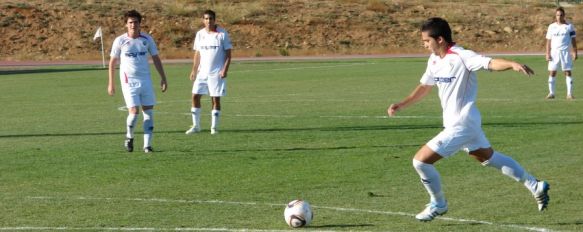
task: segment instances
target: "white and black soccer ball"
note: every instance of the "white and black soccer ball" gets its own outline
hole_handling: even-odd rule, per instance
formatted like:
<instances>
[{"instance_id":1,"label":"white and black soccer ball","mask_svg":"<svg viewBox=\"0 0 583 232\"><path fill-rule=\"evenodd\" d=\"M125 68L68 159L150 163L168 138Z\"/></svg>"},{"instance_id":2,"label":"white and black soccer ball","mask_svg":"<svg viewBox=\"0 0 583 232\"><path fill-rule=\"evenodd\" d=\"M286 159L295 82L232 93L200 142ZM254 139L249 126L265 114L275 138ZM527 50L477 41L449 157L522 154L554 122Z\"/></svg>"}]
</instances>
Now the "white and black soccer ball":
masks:
<instances>
[{"instance_id":1,"label":"white and black soccer ball","mask_svg":"<svg viewBox=\"0 0 583 232\"><path fill-rule=\"evenodd\" d=\"M310 204L304 200L298 199L299 200L294 200L288 203L285 209L284 214L284 218L286 222L290 227L295 228L306 226L310 224L313 218L313 213L311 209Z\"/></svg>"}]
</instances>

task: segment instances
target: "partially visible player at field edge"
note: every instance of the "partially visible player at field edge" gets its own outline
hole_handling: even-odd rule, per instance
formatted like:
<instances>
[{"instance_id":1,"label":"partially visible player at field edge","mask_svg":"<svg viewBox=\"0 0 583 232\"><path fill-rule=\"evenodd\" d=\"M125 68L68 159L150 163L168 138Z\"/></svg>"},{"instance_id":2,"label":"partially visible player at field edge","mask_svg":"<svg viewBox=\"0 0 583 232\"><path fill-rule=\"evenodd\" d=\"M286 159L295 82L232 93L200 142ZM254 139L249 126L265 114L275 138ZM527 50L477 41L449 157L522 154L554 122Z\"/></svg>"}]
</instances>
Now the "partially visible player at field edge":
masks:
<instances>
[{"instance_id":1,"label":"partially visible player at field edge","mask_svg":"<svg viewBox=\"0 0 583 232\"><path fill-rule=\"evenodd\" d=\"M425 47L432 52L427 63L426 70L422 77L418 86L402 101L389 106L387 112L392 117L399 111L419 101L431 92L433 86L437 86L443 112L443 130L418 150L413 159L413 165L430 197L430 202L423 211L416 215L416 219L423 221L431 221L437 216L445 214L448 210L447 202L441 187L440 175L433 164L445 157L450 157L460 150L464 150L483 165L495 168L514 180L522 183L534 195L540 212L547 207L549 200L548 192L550 188L547 182L538 180L523 169L520 164L510 157L499 152L494 151L481 128L481 117L476 105L477 89L477 82L476 71L483 69L498 71L511 69L529 76L534 74L533 70L527 66L509 60L489 58L464 49L453 42L449 24L442 18L431 18L424 22L421 28L422 41Z\"/></svg>"},{"instance_id":2,"label":"partially visible player at field edge","mask_svg":"<svg viewBox=\"0 0 583 232\"><path fill-rule=\"evenodd\" d=\"M564 72L566 80L567 94L566 98L570 100L575 99L572 92L573 84L572 72L573 66L573 61L578 58L577 52L576 35L574 26L565 20L565 11L561 6L555 10L555 22L549 25L546 35L546 59L548 62L549 77L548 82L549 93L546 98L551 99L555 99L555 79L559 65Z\"/></svg>"},{"instance_id":3,"label":"partially visible player at field edge","mask_svg":"<svg viewBox=\"0 0 583 232\"><path fill-rule=\"evenodd\" d=\"M134 148L134 130L138 117L140 105L143 113L144 142L143 144L144 152L148 153L153 151L151 143L154 126L153 115L153 108L156 103L154 90L151 78L148 60L148 54L150 55L157 71L161 78L160 84L162 92L167 91L167 81L161 61L159 57L156 44L150 35L140 31L142 17L139 12L132 10L124 13L124 22L128 32L119 36L114 40L110 56L109 71L108 94L113 96L115 92L114 72L117 61L120 60L120 78L122 90L126 106L128 109L128 114L126 122L127 130L125 142L125 146L128 152L132 152Z\"/></svg>"},{"instance_id":4,"label":"partially visible player at field edge","mask_svg":"<svg viewBox=\"0 0 583 232\"><path fill-rule=\"evenodd\" d=\"M205 27L198 31L196 34L193 48L195 51L190 79L194 81L192 92L192 105L191 110L193 125L185 134L192 134L200 132L201 99L202 95L209 95L212 101L211 122L211 134L217 134L221 110L221 105L220 98L226 95L226 81L227 75L231 61L231 55L232 45L228 33L216 24L216 14L211 10L206 10L203 14L202 20Z\"/></svg>"}]
</instances>

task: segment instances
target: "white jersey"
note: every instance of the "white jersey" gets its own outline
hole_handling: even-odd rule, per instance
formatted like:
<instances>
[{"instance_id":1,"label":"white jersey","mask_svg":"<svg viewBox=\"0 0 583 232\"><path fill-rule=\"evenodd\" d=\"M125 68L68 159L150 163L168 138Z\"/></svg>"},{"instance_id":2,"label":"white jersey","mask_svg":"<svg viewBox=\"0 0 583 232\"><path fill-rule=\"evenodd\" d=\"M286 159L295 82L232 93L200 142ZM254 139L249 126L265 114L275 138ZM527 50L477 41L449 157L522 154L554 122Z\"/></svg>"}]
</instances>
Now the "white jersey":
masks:
<instances>
[{"instance_id":1,"label":"white jersey","mask_svg":"<svg viewBox=\"0 0 583 232\"><path fill-rule=\"evenodd\" d=\"M466 50L459 46L454 45L448 49L446 56L442 58L432 53L428 61L427 68L420 81L422 85L437 85L438 89L438 93L443 111L443 126L446 128L460 126L471 127L478 130L481 126L481 116L476 106L477 88L477 78L475 72L481 69L488 69L491 58L480 55L470 50Z\"/></svg>"},{"instance_id":2,"label":"white jersey","mask_svg":"<svg viewBox=\"0 0 583 232\"><path fill-rule=\"evenodd\" d=\"M119 36L114 40L110 56L115 57L120 59L120 78L123 83L128 83L128 79L150 80L150 70L148 60L148 54L153 56L158 54L157 47L152 37L145 33L141 32L139 37L134 39L134 38L129 37L127 33Z\"/></svg>"},{"instance_id":3,"label":"white jersey","mask_svg":"<svg viewBox=\"0 0 583 232\"><path fill-rule=\"evenodd\" d=\"M198 73L204 75L216 73L220 72L225 64L226 56L226 50L232 49L232 45L228 33L222 28L217 27L217 32L209 32L204 28L198 31L195 38L194 42L193 49L199 52L200 56L200 63L198 69Z\"/></svg>"},{"instance_id":4,"label":"white jersey","mask_svg":"<svg viewBox=\"0 0 583 232\"><path fill-rule=\"evenodd\" d=\"M576 37L575 29L573 25L569 23L563 24L559 24L555 22L550 24L547 31L546 38L547 40L551 40L551 50L568 50L571 44L571 40Z\"/></svg>"}]
</instances>

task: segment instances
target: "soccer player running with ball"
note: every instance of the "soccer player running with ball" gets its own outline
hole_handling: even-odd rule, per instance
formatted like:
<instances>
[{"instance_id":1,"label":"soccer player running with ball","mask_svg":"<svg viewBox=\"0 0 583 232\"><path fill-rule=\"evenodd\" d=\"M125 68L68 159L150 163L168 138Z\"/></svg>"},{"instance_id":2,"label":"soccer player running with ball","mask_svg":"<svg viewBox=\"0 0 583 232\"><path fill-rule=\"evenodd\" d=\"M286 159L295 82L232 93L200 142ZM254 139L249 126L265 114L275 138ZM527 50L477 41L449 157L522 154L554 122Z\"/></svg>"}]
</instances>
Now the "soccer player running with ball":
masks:
<instances>
[{"instance_id":1,"label":"soccer player running with ball","mask_svg":"<svg viewBox=\"0 0 583 232\"><path fill-rule=\"evenodd\" d=\"M119 36L114 40L110 56L109 69L109 73L108 94L113 96L115 92L114 72L117 61L120 60L120 78L122 91L128 112L126 123L127 127L125 146L128 152L134 151L134 129L138 118L140 105L143 113L144 146L144 152L148 153L153 152L151 143L154 125L153 118L153 110L156 103L154 91L150 74L150 70L147 55L151 55L155 67L161 78L160 84L162 92L165 92L167 88L167 81L161 61L159 57L156 44L150 35L140 31L142 17L139 12L132 10L124 14L124 22L128 32Z\"/></svg>"},{"instance_id":2,"label":"soccer player running with ball","mask_svg":"<svg viewBox=\"0 0 583 232\"><path fill-rule=\"evenodd\" d=\"M184 133L188 134L192 134L200 132L201 99L202 95L209 95L212 101L211 124L211 134L217 134L220 116L221 105L220 98L226 95L226 80L231 58L232 45L228 33L216 24L216 14L211 10L206 10L203 14L202 20L205 27L197 32L195 38L193 48L195 51L192 70L190 76L190 80L194 81L192 92L192 106L191 111L193 124L191 128Z\"/></svg>"},{"instance_id":3,"label":"soccer player running with ball","mask_svg":"<svg viewBox=\"0 0 583 232\"><path fill-rule=\"evenodd\" d=\"M573 80L571 71L573 67L573 60L577 60L577 53L576 34L574 26L565 20L565 13L564 8L560 7L555 10L555 22L549 25L546 35L547 42L546 43L546 59L548 62L549 77L548 81L549 93L545 99L555 99L555 79L558 67L560 65L565 74L566 80L567 94L566 98L569 100L573 100L572 88Z\"/></svg>"},{"instance_id":4,"label":"soccer player running with ball","mask_svg":"<svg viewBox=\"0 0 583 232\"><path fill-rule=\"evenodd\" d=\"M429 94L433 86L437 86L443 112L443 130L418 150L413 159L413 165L420 177L423 184L430 196L430 202L423 211L416 215L416 219L423 221L431 221L437 216L445 214L448 210L447 202L441 187L440 174L433 165L444 157L451 156L462 149L484 166L496 168L505 175L523 184L533 195L540 211L544 210L549 202L548 192L550 188L547 182L538 180L523 169L520 164L510 157L499 152L494 151L481 128L481 116L476 106L477 88L477 82L476 71L482 69L498 71L511 69L529 76L534 74L533 70L527 66L509 60L489 58L464 49L453 42L449 24L442 18L430 18L422 24L421 31L423 46L432 52L429 58L425 72L421 78L420 83L403 101L389 105L387 112L390 116L394 116L399 111L419 101Z\"/></svg>"}]
</instances>

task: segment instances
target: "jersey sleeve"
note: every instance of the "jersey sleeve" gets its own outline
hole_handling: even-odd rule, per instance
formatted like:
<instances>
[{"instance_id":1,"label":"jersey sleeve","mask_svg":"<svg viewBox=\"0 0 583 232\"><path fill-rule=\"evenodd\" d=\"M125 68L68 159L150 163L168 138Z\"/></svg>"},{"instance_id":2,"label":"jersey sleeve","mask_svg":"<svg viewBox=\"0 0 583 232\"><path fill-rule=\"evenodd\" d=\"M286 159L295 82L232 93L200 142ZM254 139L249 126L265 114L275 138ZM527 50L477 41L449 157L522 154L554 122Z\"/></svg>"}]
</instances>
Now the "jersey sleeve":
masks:
<instances>
[{"instance_id":1,"label":"jersey sleeve","mask_svg":"<svg viewBox=\"0 0 583 232\"><path fill-rule=\"evenodd\" d=\"M224 50L228 50L232 49L232 45L229 34L225 31L224 34Z\"/></svg>"},{"instance_id":2,"label":"jersey sleeve","mask_svg":"<svg viewBox=\"0 0 583 232\"><path fill-rule=\"evenodd\" d=\"M111 51L110 53L110 57L112 57L119 58L121 53L120 38L121 37L119 37L115 39L112 45Z\"/></svg>"},{"instance_id":3,"label":"jersey sleeve","mask_svg":"<svg viewBox=\"0 0 583 232\"><path fill-rule=\"evenodd\" d=\"M197 32L195 36L195 38L193 44L193 50L196 51L200 51L200 36L198 32Z\"/></svg>"},{"instance_id":4,"label":"jersey sleeve","mask_svg":"<svg viewBox=\"0 0 583 232\"><path fill-rule=\"evenodd\" d=\"M548 40L551 40L552 38L552 25L553 24L549 25L547 29L546 36L545 38Z\"/></svg>"},{"instance_id":5,"label":"jersey sleeve","mask_svg":"<svg viewBox=\"0 0 583 232\"><path fill-rule=\"evenodd\" d=\"M461 52L460 51L460 56L462 59L464 64L468 70L473 71L477 71L481 69L487 69L489 68L489 64L492 59L493 58L488 57L478 54L473 51L469 50L465 50Z\"/></svg>"},{"instance_id":6,"label":"jersey sleeve","mask_svg":"<svg viewBox=\"0 0 583 232\"><path fill-rule=\"evenodd\" d=\"M157 47L157 46L154 40L151 36L149 36L147 37L149 41L148 46L148 50L151 56L159 55L157 54L159 53Z\"/></svg>"},{"instance_id":7,"label":"jersey sleeve","mask_svg":"<svg viewBox=\"0 0 583 232\"><path fill-rule=\"evenodd\" d=\"M573 24L570 24L570 32L569 30L570 36L571 38L575 38L576 37L576 33L575 28Z\"/></svg>"},{"instance_id":8,"label":"jersey sleeve","mask_svg":"<svg viewBox=\"0 0 583 232\"><path fill-rule=\"evenodd\" d=\"M431 58L430 58L427 63L427 66L425 72L422 76L420 82L421 84L426 85L435 85L435 83L433 75L430 70L430 68Z\"/></svg>"}]
</instances>

